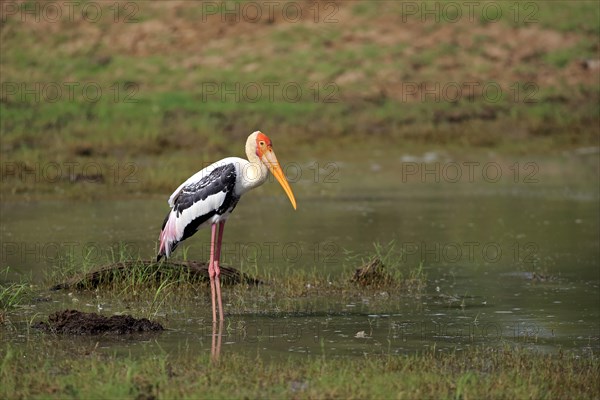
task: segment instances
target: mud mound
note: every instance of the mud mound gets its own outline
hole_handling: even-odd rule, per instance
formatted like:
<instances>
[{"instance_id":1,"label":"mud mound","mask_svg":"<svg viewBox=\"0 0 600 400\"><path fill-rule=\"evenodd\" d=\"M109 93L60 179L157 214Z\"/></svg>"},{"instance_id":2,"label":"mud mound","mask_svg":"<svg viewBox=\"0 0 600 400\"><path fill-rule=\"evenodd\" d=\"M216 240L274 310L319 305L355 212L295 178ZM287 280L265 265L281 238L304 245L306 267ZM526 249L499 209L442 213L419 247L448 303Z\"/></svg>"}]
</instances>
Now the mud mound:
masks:
<instances>
[{"instance_id":1,"label":"mud mound","mask_svg":"<svg viewBox=\"0 0 600 400\"><path fill-rule=\"evenodd\" d=\"M157 262L146 260L138 260L113 263L95 268L87 273L76 276L65 282L53 286L50 290L56 290L72 288L79 289L94 289L111 283L116 280L127 280L133 274L138 274L141 269L148 279L158 282L167 279L184 279L188 281L209 283L208 264L194 261L182 262ZM260 279L254 278L232 267L221 265L221 284L230 285L241 284L258 285L263 283Z\"/></svg>"},{"instance_id":2,"label":"mud mound","mask_svg":"<svg viewBox=\"0 0 600 400\"><path fill-rule=\"evenodd\" d=\"M372 285L376 286L393 284L394 280L393 277L385 271L382 261L377 257L372 259L360 268L357 268L351 279L351 282L356 283L362 286L370 286Z\"/></svg>"},{"instance_id":3,"label":"mud mound","mask_svg":"<svg viewBox=\"0 0 600 400\"><path fill-rule=\"evenodd\" d=\"M49 333L79 335L91 335L104 334L119 335L143 332L153 332L162 331L165 329L160 324L144 318L140 319L136 319L129 315L119 315L107 317L93 313L87 313L74 310L65 310L54 313L48 317L48 322L39 322L33 325L33 327Z\"/></svg>"}]
</instances>

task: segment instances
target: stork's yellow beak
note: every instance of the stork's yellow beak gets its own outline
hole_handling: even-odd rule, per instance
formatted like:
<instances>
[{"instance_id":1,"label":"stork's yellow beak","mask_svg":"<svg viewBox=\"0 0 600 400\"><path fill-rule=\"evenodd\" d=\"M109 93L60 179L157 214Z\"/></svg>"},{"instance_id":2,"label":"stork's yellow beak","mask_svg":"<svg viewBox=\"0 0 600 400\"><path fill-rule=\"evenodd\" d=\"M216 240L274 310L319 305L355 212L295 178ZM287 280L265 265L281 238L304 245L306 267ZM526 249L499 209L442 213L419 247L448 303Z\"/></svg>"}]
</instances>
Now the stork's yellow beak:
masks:
<instances>
[{"instance_id":1,"label":"stork's yellow beak","mask_svg":"<svg viewBox=\"0 0 600 400\"><path fill-rule=\"evenodd\" d=\"M296 202L294 195L290 186L276 157L274 151L269 147L267 151L262 155L261 160L267 167L278 181L283 188L285 192L290 200L294 209L298 208Z\"/></svg>"}]
</instances>

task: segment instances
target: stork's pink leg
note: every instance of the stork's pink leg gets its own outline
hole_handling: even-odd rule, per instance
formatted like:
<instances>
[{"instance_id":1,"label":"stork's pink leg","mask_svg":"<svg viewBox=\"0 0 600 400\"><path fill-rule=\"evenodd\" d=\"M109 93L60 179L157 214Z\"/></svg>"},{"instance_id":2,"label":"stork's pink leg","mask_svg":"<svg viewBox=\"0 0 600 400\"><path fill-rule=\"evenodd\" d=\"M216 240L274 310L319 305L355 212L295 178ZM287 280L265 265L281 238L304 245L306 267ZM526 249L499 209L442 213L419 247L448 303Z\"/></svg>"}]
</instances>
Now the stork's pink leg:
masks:
<instances>
[{"instance_id":1,"label":"stork's pink leg","mask_svg":"<svg viewBox=\"0 0 600 400\"><path fill-rule=\"evenodd\" d=\"M216 288L215 279L216 274L215 263L215 242L217 226L216 224L211 224L211 241L210 258L208 270L209 274L211 289L211 299L212 307L213 325L217 321L216 317L215 296L215 286Z\"/></svg>"},{"instance_id":2,"label":"stork's pink leg","mask_svg":"<svg viewBox=\"0 0 600 400\"><path fill-rule=\"evenodd\" d=\"M216 249L215 262L214 266L216 278L216 282L215 283L216 287L220 321L224 321L224 316L223 312L221 292L220 277L220 262L222 242L223 235L225 222L221 221L218 228Z\"/></svg>"}]
</instances>

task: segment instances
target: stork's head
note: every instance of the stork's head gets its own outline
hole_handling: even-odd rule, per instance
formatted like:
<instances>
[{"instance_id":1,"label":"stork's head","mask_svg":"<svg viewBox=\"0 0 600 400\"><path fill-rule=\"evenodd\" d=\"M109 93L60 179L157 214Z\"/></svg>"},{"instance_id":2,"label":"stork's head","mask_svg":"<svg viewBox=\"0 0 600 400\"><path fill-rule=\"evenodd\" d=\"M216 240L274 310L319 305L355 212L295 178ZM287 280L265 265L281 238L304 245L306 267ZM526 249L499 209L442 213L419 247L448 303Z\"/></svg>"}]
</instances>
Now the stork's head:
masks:
<instances>
[{"instance_id":1,"label":"stork's head","mask_svg":"<svg viewBox=\"0 0 600 400\"><path fill-rule=\"evenodd\" d=\"M273 150L271 141L269 137L260 131L256 131L248 137L246 145L246 151L249 159L253 159L258 158L259 162L265 165L268 169L275 177L283 188L291 202L295 210L296 208L296 201L293 193Z\"/></svg>"}]
</instances>

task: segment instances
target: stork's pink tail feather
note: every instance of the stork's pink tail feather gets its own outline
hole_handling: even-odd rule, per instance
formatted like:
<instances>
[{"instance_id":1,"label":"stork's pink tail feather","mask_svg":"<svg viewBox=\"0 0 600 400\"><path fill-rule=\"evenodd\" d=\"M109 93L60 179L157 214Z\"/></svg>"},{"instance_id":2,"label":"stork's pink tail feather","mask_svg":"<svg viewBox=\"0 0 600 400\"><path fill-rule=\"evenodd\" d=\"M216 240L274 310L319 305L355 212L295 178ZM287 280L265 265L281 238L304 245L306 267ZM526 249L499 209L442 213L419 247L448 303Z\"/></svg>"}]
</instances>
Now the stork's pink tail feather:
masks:
<instances>
[{"instance_id":1,"label":"stork's pink tail feather","mask_svg":"<svg viewBox=\"0 0 600 400\"><path fill-rule=\"evenodd\" d=\"M164 254L168 259L170 255L174 248L177 243L176 216L174 212L170 212L167 220L159 236L160 243L157 262Z\"/></svg>"}]
</instances>

